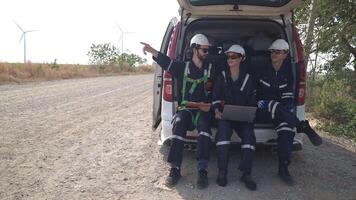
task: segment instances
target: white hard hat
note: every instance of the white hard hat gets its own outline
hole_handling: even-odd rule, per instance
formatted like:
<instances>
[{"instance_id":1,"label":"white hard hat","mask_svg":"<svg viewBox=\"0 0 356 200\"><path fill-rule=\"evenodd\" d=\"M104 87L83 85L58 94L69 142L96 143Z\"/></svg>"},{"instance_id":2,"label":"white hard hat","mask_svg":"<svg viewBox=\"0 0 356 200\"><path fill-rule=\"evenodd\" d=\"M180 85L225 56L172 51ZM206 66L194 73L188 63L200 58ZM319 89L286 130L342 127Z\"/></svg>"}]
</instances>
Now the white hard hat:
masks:
<instances>
[{"instance_id":1,"label":"white hard hat","mask_svg":"<svg viewBox=\"0 0 356 200\"><path fill-rule=\"evenodd\" d=\"M269 48L271 51L271 49L278 50L289 50L289 44L283 39L278 39L274 41Z\"/></svg>"},{"instance_id":2,"label":"white hard hat","mask_svg":"<svg viewBox=\"0 0 356 200\"><path fill-rule=\"evenodd\" d=\"M236 44L232 45L226 52L225 50L225 54L229 53L230 52L238 53L244 55L245 55L245 50L239 45Z\"/></svg>"},{"instance_id":3,"label":"white hard hat","mask_svg":"<svg viewBox=\"0 0 356 200\"><path fill-rule=\"evenodd\" d=\"M202 34L197 34L193 36L190 42L190 45L195 44L202 45L206 45L210 46L211 45L208 40L206 36Z\"/></svg>"}]
</instances>

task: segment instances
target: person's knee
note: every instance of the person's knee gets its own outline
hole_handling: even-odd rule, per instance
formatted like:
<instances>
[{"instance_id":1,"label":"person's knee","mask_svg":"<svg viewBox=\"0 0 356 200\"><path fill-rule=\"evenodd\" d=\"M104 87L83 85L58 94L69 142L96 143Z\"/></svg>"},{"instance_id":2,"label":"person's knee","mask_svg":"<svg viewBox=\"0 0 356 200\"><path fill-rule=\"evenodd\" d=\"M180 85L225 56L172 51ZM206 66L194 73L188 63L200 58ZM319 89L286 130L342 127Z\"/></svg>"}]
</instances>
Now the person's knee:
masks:
<instances>
[{"instance_id":1,"label":"person's knee","mask_svg":"<svg viewBox=\"0 0 356 200\"><path fill-rule=\"evenodd\" d=\"M211 121L210 120L207 116L203 115L202 114L199 118L199 120L197 126L198 130L202 130L206 132L210 132Z\"/></svg>"},{"instance_id":2,"label":"person's knee","mask_svg":"<svg viewBox=\"0 0 356 200\"><path fill-rule=\"evenodd\" d=\"M183 136L181 135L185 135L185 133L187 130L189 126L189 122L187 118L189 118L186 116L178 113L174 118L173 121L173 134Z\"/></svg>"},{"instance_id":3,"label":"person's knee","mask_svg":"<svg viewBox=\"0 0 356 200\"><path fill-rule=\"evenodd\" d=\"M256 139L255 134L252 127L244 127L246 128L242 128L240 132L239 136L241 139L242 144L248 144L255 145L256 143Z\"/></svg>"},{"instance_id":4,"label":"person's knee","mask_svg":"<svg viewBox=\"0 0 356 200\"><path fill-rule=\"evenodd\" d=\"M219 132L230 133L232 132L232 129L230 124L229 123L229 122L223 120L219 120L218 124L218 128Z\"/></svg>"}]
</instances>

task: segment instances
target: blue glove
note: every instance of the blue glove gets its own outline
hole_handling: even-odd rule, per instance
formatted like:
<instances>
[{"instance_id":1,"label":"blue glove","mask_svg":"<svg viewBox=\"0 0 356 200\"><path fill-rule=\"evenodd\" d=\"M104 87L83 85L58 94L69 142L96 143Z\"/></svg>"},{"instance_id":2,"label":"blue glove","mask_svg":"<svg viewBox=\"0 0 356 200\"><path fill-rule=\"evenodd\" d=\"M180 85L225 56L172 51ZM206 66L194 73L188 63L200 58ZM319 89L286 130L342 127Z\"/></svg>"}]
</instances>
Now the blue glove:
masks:
<instances>
[{"instance_id":1,"label":"blue glove","mask_svg":"<svg viewBox=\"0 0 356 200\"><path fill-rule=\"evenodd\" d=\"M261 100L257 102L257 104L258 108L263 109L267 109L269 102L268 100Z\"/></svg>"}]
</instances>

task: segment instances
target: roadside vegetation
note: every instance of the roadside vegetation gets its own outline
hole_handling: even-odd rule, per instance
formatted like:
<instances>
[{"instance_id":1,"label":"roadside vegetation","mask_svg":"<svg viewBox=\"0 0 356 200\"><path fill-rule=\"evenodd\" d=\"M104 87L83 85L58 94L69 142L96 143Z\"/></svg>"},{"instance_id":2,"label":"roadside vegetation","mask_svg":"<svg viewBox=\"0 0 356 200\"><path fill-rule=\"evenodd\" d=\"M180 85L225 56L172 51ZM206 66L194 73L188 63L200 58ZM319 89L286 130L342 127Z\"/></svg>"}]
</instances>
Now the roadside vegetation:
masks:
<instances>
[{"instance_id":1,"label":"roadside vegetation","mask_svg":"<svg viewBox=\"0 0 356 200\"><path fill-rule=\"evenodd\" d=\"M100 76L119 75L137 74L146 73L152 73L153 69L151 65L140 65L136 67L131 67L127 65L119 65L115 64L109 65L81 65L46 63L0 63L0 84L19 83L33 81L54 80L75 78Z\"/></svg>"},{"instance_id":2,"label":"roadside vegetation","mask_svg":"<svg viewBox=\"0 0 356 200\"><path fill-rule=\"evenodd\" d=\"M106 44L92 44L92 45L88 54L90 65L58 64L56 60L51 63L33 63L29 62L25 64L21 63L0 63L0 84L13 83L19 83L31 81L52 80L86 77L117 75L138 74L147 73L152 73L153 69L152 65L148 65L146 60L135 54L124 53L120 54L115 46L108 43Z\"/></svg>"},{"instance_id":3,"label":"roadside vegetation","mask_svg":"<svg viewBox=\"0 0 356 200\"><path fill-rule=\"evenodd\" d=\"M355 93L356 85L355 79L353 76L352 72L343 72L341 73L329 73L325 75L319 76L314 80L310 79L308 82L307 93L307 111L312 112L313 116L319 119L322 123L317 127L333 135L340 136L351 139L356 143L356 91Z\"/></svg>"},{"instance_id":4,"label":"roadside vegetation","mask_svg":"<svg viewBox=\"0 0 356 200\"><path fill-rule=\"evenodd\" d=\"M305 59L308 64L307 101L307 111L312 112L313 116L317 118L322 122L318 127L333 135L346 137L356 142L356 43L356 25L355 21L356 15L356 3L352 1L318 0L305 0L305 6L296 12L296 21L303 40L305 51Z\"/></svg>"}]
</instances>

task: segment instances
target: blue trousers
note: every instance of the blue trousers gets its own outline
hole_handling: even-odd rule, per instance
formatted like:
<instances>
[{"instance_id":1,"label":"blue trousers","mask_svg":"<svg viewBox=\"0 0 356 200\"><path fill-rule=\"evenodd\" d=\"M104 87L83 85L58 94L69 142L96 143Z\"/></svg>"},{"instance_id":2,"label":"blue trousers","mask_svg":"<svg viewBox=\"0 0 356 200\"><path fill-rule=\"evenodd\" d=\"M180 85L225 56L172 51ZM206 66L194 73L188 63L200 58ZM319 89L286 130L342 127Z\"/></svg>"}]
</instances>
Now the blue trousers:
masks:
<instances>
[{"instance_id":1,"label":"blue trousers","mask_svg":"<svg viewBox=\"0 0 356 200\"><path fill-rule=\"evenodd\" d=\"M253 162L253 157L255 149L256 139L253 129L253 124L245 122L238 122L223 120L218 120L218 132L216 137L216 141L218 162L218 166L219 170L227 170L228 166L229 156L229 148L231 141L231 137L234 129L237 133L241 140L241 161L239 167L241 171L246 173L250 173L252 168Z\"/></svg>"},{"instance_id":2,"label":"blue trousers","mask_svg":"<svg viewBox=\"0 0 356 200\"><path fill-rule=\"evenodd\" d=\"M290 161L290 157L292 152L295 133L295 129L296 125L300 122L298 118L287 108L278 102L274 101L271 101L268 106L268 111L270 115L276 131L278 136L277 140L278 146L278 154L280 161L287 163L291 162Z\"/></svg>"},{"instance_id":3,"label":"blue trousers","mask_svg":"<svg viewBox=\"0 0 356 200\"><path fill-rule=\"evenodd\" d=\"M207 169L210 152L211 141L212 139L210 126L211 122L212 116L211 112L205 112L197 110L183 110L176 113L174 117L173 124L173 133L171 146L168 157L168 162L170 162L173 167L180 167L182 162L183 155L184 145L186 134L188 130L193 130L195 127L193 123L195 117L199 112L199 118L198 118L196 127L199 134L197 140L197 151L198 169Z\"/></svg>"}]
</instances>

